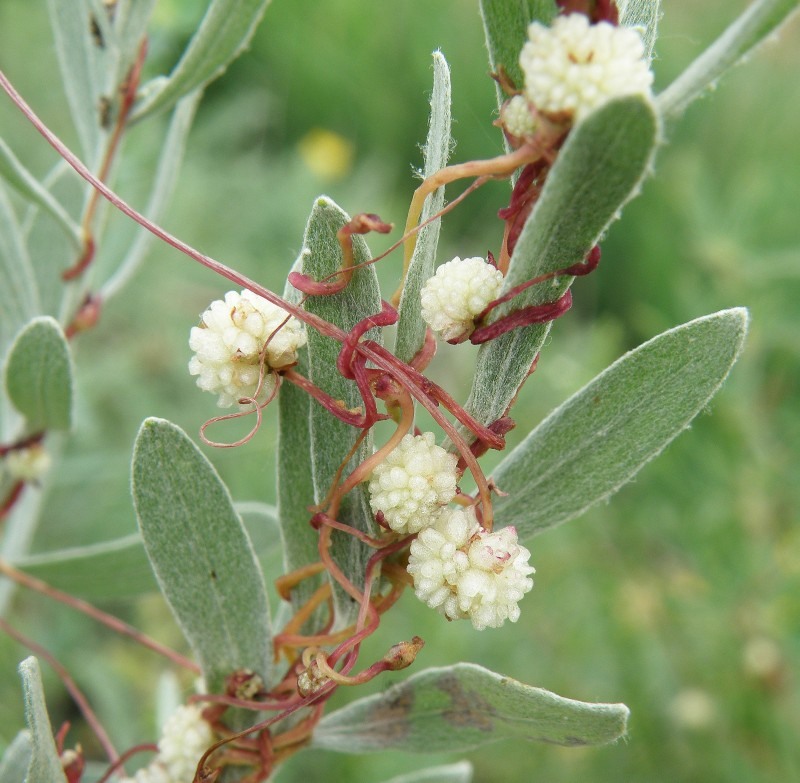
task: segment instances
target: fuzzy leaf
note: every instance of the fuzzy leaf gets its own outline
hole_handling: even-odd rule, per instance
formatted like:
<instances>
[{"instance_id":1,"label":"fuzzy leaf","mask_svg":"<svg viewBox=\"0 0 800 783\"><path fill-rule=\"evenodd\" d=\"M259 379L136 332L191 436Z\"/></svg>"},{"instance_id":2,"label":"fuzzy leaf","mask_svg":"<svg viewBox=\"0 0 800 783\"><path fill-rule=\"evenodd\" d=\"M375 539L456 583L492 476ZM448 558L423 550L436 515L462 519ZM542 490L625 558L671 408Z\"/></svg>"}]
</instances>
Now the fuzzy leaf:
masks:
<instances>
[{"instance_id":1,"label":"fuzzy leaf","mask_svg":"<svg viewBox=\"0 0 800 783\"><path fill-rule=\"evenodd\" d=\"M637 193L652 161L658 136L658 122L649 103L638 96L612 101L594 112L572 130L548 176L541 195L519 237L504 285L504 292L530 279L580 262L620 212L623 205ZM526 378L549 330L549 324L535 324L513 330L486 344L479 351L475 378L466 409L486 425L502 416ZM492 320L524 306L557 300L571 284L572 277L562 277L530 288L494 312Z\"/></svg>"},{"instance_id":2,"label":"fuzzy leaf","mask_svg":"<svg viewBox=\"0 0 800 783\"><path fill-rule=\"evenodd\" d=\"M718 81L730 68L743 60L747 54L777 31L797 9L800 4L799 0L755 0L700 56L657 97L657 107L665 119L672 120L680 116L690 103L715 86Z\"/></svg>"},{"instance_id":3,"label":"fuzzy leaf","mask_svg":"<svg viewBox=\"0 0 800 783\"><path fill-rule=\"evenodd\" d=\"M139 533L89 546L77 547L29 556L14 563L16 567L58 589L88 600L109 600L132 597L157 589L153 573Z\"/></svg>"},{"instance_id":4,"label":"fuzzy leaf","mask_svg":"<svg viewBox=\"0 0 800 783\"><path fill-rule=\"evenodd\" d=\"M423 346L426 332L426 325L421 316L420 292L423 285L434 273L436 253L441 223L440 218L420 230L408 270L400 303L395 354L403 361L409 362ZM451 94L449 66L440 51L433 54L434 74L429 130L424 151L424 177L431 176L447 164L451 143ZM444 207L444 186L426 198L421 215L420 222L426 221Z\"/></svg>"},{"instance_id":5,"label":"fuzzy leaf","mask_svg":"<svg viewBox=\"0 0 800 783\"><path fill-rule=\"evenodd\" d=\"M58 323L51 316L41 316L34 319L21 331L12 344L5 369L5 382L9 397L14 406L25 418L29 432L48 430L67 430L71 427L73 396L73 377L71 355L64 335Z\"/></svg>"},{"instance_id":6,"label":"fuzzy leaf","mask_svg":"<svg viewBox=\"0 0 800 783\"><path fill-rule=\"evenodd\" d=\"M157 590L157 584L140 535L135 533L119 538L85 546L68 548L25 556L13 562L15 567L69 594L89 600L100 601L131 598ZM258 524L263 525L265 519L269 522L277 521L270 507L263 504L236 503L235 507L238 513L245 517L250 514L259 516ZM254 546L259 559L265 556L273 549L269 546Z\"/></svg>"},{"instance_id":7,"label":"fuzzy leaf","mask_svg":"<svg viewBox=\"0 0 800 783\"><path fill-rule=\"evenodd\" d=\"M336 474L360 432L336 418L318 403L312 402L310 408L310 446L314 487L314 503L321 503L327 496ZM336 234L351 218L329 198L319 197L313 207L304 238L303 272L317 281L341 268L342 254ZM367 266L355 271L349 284L342 292L329 296L313 296L306 299L305 309L348 331L367 316L381 312L381 300L377 279L373 266ZM341 346L337 341L309 329L308 340L309 378L335 400L342 400L347 408L361 407L362 401L355 383L343 377L337 370L336 361ZM333 537L332 555L348 578L360 587L370 551L353 537L335 533ZM364 531L373 531L374 525L365 486L360 485L345 497L338 516L339 521ZM345 624L353 617L355 606L351 598L338 589L335 593L337 620ZM372 257L363 236L356 234L353 238L353 255L356 265ZM345 476L372 452L371 438L367 436L348 464ZM379 330L372 330L365 336L380 342Z\"/></svg>"},{"instance_id":8,"label":"fuzzy leaf","mask_svg":"<svg viewBox=\"0 0 800 783\"><path fill-rule=\"evenodd\" d=\"M32 743L30 731L24 730L19 732L6 749L0 761L0 780L4 783L24 783L32 755Z\"/></svg>"},{"instance_id":9,"label":"fuzzy leaf","mask_svg":"<svg viewBox=\"0 0 800 783\"><path fill-rule=\"evenodd\" d=\"M529 686L471 663L459 663L449 667L426 669L381 693L355 701L323 718L313 736L312 746L347 753L358 753L395 749L415 753L472 750L481 745L505 739L526 739L570 746L603 744L614 741L625 734L629 709L623 704L590 704L567 699L547 691Z\"/></svg>"},{"instance_id":10,"label":"fuzzy leaf","mask_svg":"<svg viewBox=\"0 0 800 783\"><path fill-rule=\"evenodd\" d=\"M624 356L553 412L500 464L492 476L503 493L494 504L497 525L515 525L522 539L581 515L589 507L613 494L683 431L719 389L743 347L748 321L747 311L739 307L703 317L663 333Z\"/></svg>"},{"instance_id":11,"label":"fuzzy leaf","mask_svg":"<svg viewBox=\"0 0 800 783\"><path fill-rule=\"evenodd\" d=\"M473 770L472 765L469 761L463 761L454 764L442 765L419 770L392 778L385 783L471 783Z\"/></svg>"},{"instance_id":12,"label":"fuzzy leaf","mask_svg":"<svg viewBox=\"0 0 800 783\"><path fill-rule=\"evenodd\" d=\"M263 577L250 541L225 487L213 467L181 429L167 421L151 418L145 420L138 434L134 451L132 485L134 501L144 544L161 589L196 656L211 692L220 692L226 675L237 669L250 668L268 680L271 667L271 644L269 611Z\"/></svg>"},{"instance_id":13,"label":"fuzzy leaf","mask_svg":"<svg viewBox=\"0 0 800 783\"><path fill-rule=\"evenodd\" d=\"M83 157L90 167L94 165L104 133L100 125L99 100L104 88L103 79L106 69L106 52L92 36L90 20L94 18L98 22L92 0L48 0L48 7L55 46L71 116L77 132L83 152Z\"/></svg>"},{"instance_id":14,"label":"fuzzy leaf","mask_svg":"<svg viewBox=\"0 0 800 783\"><path fill-rule=\"evenodd\" d=\"M228 65L242 53L248 45L268 5L271 0L212 0L201 23L169 77L159 77L144 86L139 104L134 109L131 121L137 121L147 115L170 108L183 96L205 86L224 72Z\"/></svg>"},{"instance_id":15,"label":"fuzzy leaf","mask_svg":"<svg viewBox=\"0 0 800 783\"><path fill-rule=\"evenodd\" d=\"M142 40L146 34L147 26L156 4L156 0L129 0L124 3L118 3L115 9L113 24L118 43L120 61L117 66L117 73L124 75L133 64L139 53L139 48Z\"/></svg>"},{"instance_id":16,"label":"fuzzy leaf","mask_svg":"<svg viewBox=\"0 0 800 783\"><path fill-rule=\"evenodd\" d=\"M38 290L24 237L9 199L4 185L0 181L0 357L4 354L9 343L21 327L40 311L40 302Z\"/></svg>"},{"instance_id":17,"label":"fuzzy leaf","mask_svg":"<svg viewBox=\"0 0 800 783\"><path fill-rule=\"evenodd\" d=\"M38 660L32 656L23 661L19 666L19 671L23 684L26 718L32 741L32 750L25 783L67 783L59 758L45 702L40 669Z\"/></svg>"},{"instance_id":18,"label":"fuzzy leaf","mask_svg":"<svg viewBox=\"0 0 800 783\"><path fill-rule=\"evenodd\" d=\"M279 519L283 548L284 569L286 573L318 561L318 533L309 525L310 513L307 508L315 502L314 484L312 470L310 422L312 401L307 393L288 382L284 382L278 395L279 425L277 456L277 484ZM301 581L292 592L292 605L297 611L323 582L320 575ZM309 373L308 349L304 346L298 352L297 372L307 377ZM299 292L287 283L283 297L296 304L301 298ZM302 253L293 266L292 271L302 272Z\"/></svg>"},{"instance_id":19,"label":"fuzzy leaf","mask_svg":"<svg viewBox=\"0 0 800 783\"><path fill-rule=\"evenodd\" d=\"M657 25L661 15L660 0L623 0L617 3L620 13L620 26L639 28L645 48L646 57L648 62L652 60L654 47L657 36Z\"/></svg>"},{"instance_id":20,"label":"fuzzy leaf","mask_svg":"<svg viewBox=\"0 0 800 783\"><path fill-rule=\"evenodd\" d=\"M38 181L19 160L4 140L0 137L0 175L24 197L48 213L61 228L76 249L81 248L80 230L62 205L42 183Z\"/></svg>"},{"instance_id":21,"label":"fuzzy leaf","mask_svg":"<svg viewBox=\"0 0 800 783\"><path fill-rule=\"evenodd\" d=\"M495 73L501 65L517 87L523 87L523 75L519 65L519 55L523 45L527 39L527 28L534 20L549 25L557 12L556 4L551 0L479 0L491 70ZM498 85L497 92L499 106L506 99Z\"/></svg>"}]
</instances>

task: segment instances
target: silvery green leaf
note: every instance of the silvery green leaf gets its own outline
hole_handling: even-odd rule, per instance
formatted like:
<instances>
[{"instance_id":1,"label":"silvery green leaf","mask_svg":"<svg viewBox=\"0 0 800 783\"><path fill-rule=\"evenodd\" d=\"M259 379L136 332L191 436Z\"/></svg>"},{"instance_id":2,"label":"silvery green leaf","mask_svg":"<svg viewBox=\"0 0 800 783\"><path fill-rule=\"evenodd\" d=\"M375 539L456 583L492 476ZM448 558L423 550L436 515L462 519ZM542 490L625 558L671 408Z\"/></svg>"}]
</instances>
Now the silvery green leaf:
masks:
<instances>
[{"instance_id":1,"label":"silvery green leaf","mask_svg":"<svg viewBox=\"0 0 800 783\"><path fill-rule=\"evenodd\" d=\"M66 236L76 249L82 246L79 228L62 205L42 183L32 175L16 156L4 140L0 137L0 175L24 197L38 206L51 216L56 223L62 228Z\"/></svg>"},{"instance_id":2,"label":"silvery green leaf","mask_svg":"<svg viewBox=\"0 0 800 783\"><path fill-rule=\"evenodd\" d=\"M38 659L32 656L23 661L19 666L19 671L23 684L26 718L32 741L32 750L25 783L67 783L60 761L46 707Z\"/></svg>"},{"instance_id":3,"label":"silvery green leaf","mask_svg":"<svg viewBox=\"0 0 800 783\"><path fill-rule=\"evenodd\" d=\"M427 279L433 276L441 221L438 219L420 230L407 273L398 311L399 315L395 353L402 361L409 362L424 345L426 325L421 316L420 291ZM440 51L433 54L434 74L429 130L424 150L424 177L430 176L447 165L451 145L450 126L451 95L449 66ZM426 198L421 215L420 222L428 220L444 206L444 186Z\"/></svg>"},{"instance_id":4,"label":"silvery green leaf","mask_svg":"<svg viewBox=\"0 0 800 783\"><path fill-rule=\"evenodd\" d=\"M743 347L748 321L747 311L739 307L703 317L663 333L618 360L548 416L498 467L492 476L502 492L494 504L497 525L515 525L522 539L581 515L589 507L613 494L683 431L719 389Z\"/></svg>"},{"instance_id":5,"label":"silvery green leaf","mask_svg":"<svg viewBox=\"0 0 800 783\"><path fill-rule=\"evenodd\" d=\"M120 75L124 75L137 58L141 42L145 36L148 23L156 4L156 0L118 0L115 7L113 19L113 26L118 44L120 61L117 66L117 71Z\"/></svg>"},{"instance_id":6,"label":"silvery green leaf","mask_svg":"<svg viewBox=\"0 0 800 783\"><path fill-rule=\"evenodd\" d=\"M40 312L40 299L29 255L22 231L7 194L5 186L0 181L0 356L4 355L9 342L22 326Z\"/></svg>"},{"instance_id":7,"label":"silvery green leaf","mask_svg":"<svg viewBox=\"0 0 800 783\"><path fill-rule=\"evenodd\" d=\"M317 402L310 404L310 447L315 504L323 502L327 496L335 475L361 432L336 418ZM336 234L351 218L328 197L319 197L315 203L306 228L302 269L305 274L318 281L341 268L342 253ZM368 266L356 270L346 288L335 295L307 297L305 309L348 331L364 318L382 311L380 293L374 267ZM309 378L335 400L342 400L348 409L363 405L354 381L346 379L338 372L336 361L341 345L333 339L308 329ZM366 546L351 536L334 532L332 555L349 579L358 586L362 584L369 551ZM364 485L359 485L344 498L338 517L339 521L363 531L373 531L374 525ZM353 600L342 591L335 589L337 620L347 625L355 610ZM372 257L362 235L353 235L353 255L356 265ZM372 452L371 438L367 437L347 464L346 475ZM372 329L366 337L380 341L380 332Z\"/></svg>"},{"instance_id":8,"label":"silvery green leaf","mask_svg":"<svg viewBox=\"0 0 800 783\"><path fill-rule=\"evenodd\" d=\"M505 739L542 741L566 746L597 745L615 741L625 734L629 709L623 704L593 704L570 700L547 691L529 686L471 663L458 663L449 667L426 669L380 693L357 700L323 718L313 735L312 746L347 753L373 752L394 749L415 753L472 750L481 745Z\"/></svg>"},{"instance_id":9,"label":"silvery green leaf","mask_svg":"<svg viewBox=\"0 0 800 783\"><path fill-rule=\"evenodd\" d=\"M279 418L277 457L277 486L279 519L283 549L283 558L285 574L319 560L318 547L318 534L309 523L311 515L308 509L315 501L314 483L312 469L310 422L312 401L307 393L288 382L283 382L278 396ZM301 581L292 591L292 606L298 610L322 583L323 575L318 575ZM303 346L298 352L297 372L307 377L309 373L308 348ZM283 297L296 304L301 298L300 293L287 282ZM290 271L302 272L303 258L301 253Z\"/></svg>"},{"instance_id":10,"label":"silvery green leaf","mask_svg":"<svg viewBox=\"0 0 800 783\"><path fill-rule=\"evenodd\" d=\"M148 202L144 213L153 223L159 223L171 199L175 187L182 162L187 140L202 93L200 89L180 100L174 110L159 158ZM141 264L154 238L150 232L142 230L138 232L130 249L114 274L104 285L100 293L101 300L105 302L123 288Z\"/></svg>"},{"instance_id":11,"label":"silvery green leaf","mask_svg":"<svg viewBox=\"0 0 800 783\"><path fill-rule=\"evenodd\" d=\"M395 777L384 783L471 783L473 770L472 765L469 761L463 761L454 764L442 765L419 770Z\"/></svg>"},{"instance_id":12,"label":"silvery green leaf","mask_svg":"<svg viewBox=\"0 0 800 783\"><path fill-rule=\"evenodd\" d=\"M798 8L799 0L755 0L745 10L694 62L663 91L657 96L656 103L661 114L667 121L679 117L690 103L714 86L726 71L744 59L748 53L777 31Z\"/></svg>"},{"instance_id":13,"label":"silvery green leaf","mask_svg":"<svg viewBox=\"0 0 800 783\"><path fill-rule=\"evenodd\" d=\"M10 349L5 368L5 383L9 398L17 411L25 417L28 432L36 432L50 430L67 430L71 427L73 399L73 376L71 355L63 332L57 321L49 316L40 316L32 320L16 337Z\"/></svg>"},{"instance_id":14,"label":"silvery green leaf","mask_svg":"<svg viewBox=\"0 0 800 783\"><path fill-rule=\"evenodd\" d=\"M155 579L140 536L137 533L102 543L27 556L14 562L15 567L63 591L88 600L108 600L133 597L156 589Z\"/></svg>"},{"instance_id":15,"label":"silvery green leaf","mask_svg":"<svg viewBox=\"0 0 800 783\"><path fill-rule=\"evenodd\" d=\"M24 783L32 755L32 743L30 731L24 730L19 732L6 749L0 761L0 780L4 783Z\"/></svg>"},{"instance_id":16,"label":"silvery green leaf","mask_svg":"<svg viewBox=\"0 0 800 783\"><path fill-rule=\"evenodd\" d=\"M100 122L100 99L104 85L106 69L106 52L92 36L92 20L99 22L95 15L95 9L90 0L48 0L48 7L55 46L71 116L79 138L84 159L92 167L104 135Z\"/></svg>"},{"instance_id":17,"label":"silvery green leaf","mask_svg":"<svg viewBox=\"0 0 800 783\"><path fill-rule=\"evenodd\" d=\"M640 32L645 46L645 52L648 62L652 60L655 42L657 38L657 26L661 15L660 0L622 0L617 3L620 14L619 22L621 26L637 28Z\"/></svg>"},{"instance_id":18,"label":"silvery green leaf","mask_svg":"<svg viewBox=\"0 0 800 783\"><path fill-rule=\"evenodd\" d=\"M229 64L244 51L271 0L212 0L201 23L169 77L161 77L143 87L142 96L132 115L133 122L147 115L170 108L181 97L203 87L223 73Z\"/></svg>"},{"instance_id":19,"label":"silvery green leaf","mask_svg":"<svg viewBox=\"0 0 800 783\"><path fill-rule=\"evenodd\" d=\"M247 534L233 507L227 489L210 463L180 428L164 420L151 418L143 423L136 440L132 469L132 485L135 507L145 548L162 591L197 658L211 692L220 692L226 676L237 669L250 668L268 681L272 660L270 621L263 576Z\"/></svg>"},{"instance_id":20,"label":"silvery green leaf","mask_svg":"<svg viewBox=\"0 0 800 783\"><path fill-rule=\"evenodd\" d=\"M610 102L591 114L571 131L548 176L541 194L517 241L503 288L504 293L534 277L579 263L617 217L624 204L636 194L651 166L658 137L658 123L650 103L642 97L629 97ZM534 324L511 331L483 345L478 355L475 379L465 408L481 422L487 425L502 416L528 374L532 363L542 346L551 324ZM490 317L493 321L519 308L557 300L571 284L571 277L561 277L527 289L508 303L497 308ZM598 273L613 273L613 258Z\"/></svg>"}]
</instances>

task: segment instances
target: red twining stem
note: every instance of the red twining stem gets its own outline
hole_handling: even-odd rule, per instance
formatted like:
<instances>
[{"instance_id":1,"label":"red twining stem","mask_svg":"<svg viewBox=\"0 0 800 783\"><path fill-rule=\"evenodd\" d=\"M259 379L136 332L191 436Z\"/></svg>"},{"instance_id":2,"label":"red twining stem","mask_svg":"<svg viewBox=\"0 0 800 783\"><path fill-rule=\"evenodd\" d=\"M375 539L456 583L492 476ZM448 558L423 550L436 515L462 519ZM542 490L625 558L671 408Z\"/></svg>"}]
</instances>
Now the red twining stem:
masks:
<instances>
[{"instance_id":1,"label":"red twining stem","mask_svg":"<svg viewBox=\"0 0 800 783\"><path fill-rule=\"evenodd\" d=\"M355 411L345 408L342 402L333 398L309 380L292 368L282 374L285 379L297 386L314 398L333 415L345 423L358 428L364 428L372 425L367 416L359 411Z\"/></svg>"},{"instance_id":2,"label":"red twining stem","mask_svg":"<svg viewBox=\"0 0 800 783\"><path fill-rule=\"evenodd\" d=\"M319 296L331 295L340 292L349 284L354 268L354 261L352 243L352 234L364 234L374 231L385 234L392 230L392 225L384 222L377 215L364 213L355 216L337 232L337 238L342 249L343 259L341 269L334 274L340 278L335 282L317 281L305 274L298 272L289 273L288 279L291 285L306 295Z\"/></svg>"},{"instance_id":3,"label":"red twining stem","mask_svg":"<svg viewBox=\"0 0 800 783\"><path fill-rule=\"evenodd\" d=\"M495 339L505 333L524 326L552 321L566 313L572 305L572 296L571 291L567 290L564 295L554 302L538 305L534 305L522 308L488 325L475 330L470 337L470 341L474 344L480 344Z\"/></svg>"},{"instance_id":4,"label":"red twining stem","mask_svg":"<svg viewBox=\"0 0 800 783\"><path fill-rule=\"evenodd\" d=\"M350 331L344 341L337 359L337 368L344 377L352 379L354 377L351 371L351 367L353 360L353 355L357 348L357 344L363 335L372 328L388 326L396 323L398 319L398 314L395 308L383 299L381 303L382 308L380 313L368 316L357 323Z\"/></svg>"},{"instance_id":5,"label":"red twining stem","mask_svg":"<svg viewBox=\"0 0 800 783\"><path fill-rule=\"evenodd\" d=\"M143 65L147 51L147 43L145 38L140 45L138 56L130 70L125 82L121 86L122 97L119 113L98 176L100 180L105 181L108 177L114 157L124 132L129 113L135 101ZM79 276L91 263L94 257L96 248L91 226L99 198L99 194L94 191L85 212L82 224L85 238L83 253L74 265L62 273L62 279L66 281L74 279Z\"/></svg>"}]
</instances>

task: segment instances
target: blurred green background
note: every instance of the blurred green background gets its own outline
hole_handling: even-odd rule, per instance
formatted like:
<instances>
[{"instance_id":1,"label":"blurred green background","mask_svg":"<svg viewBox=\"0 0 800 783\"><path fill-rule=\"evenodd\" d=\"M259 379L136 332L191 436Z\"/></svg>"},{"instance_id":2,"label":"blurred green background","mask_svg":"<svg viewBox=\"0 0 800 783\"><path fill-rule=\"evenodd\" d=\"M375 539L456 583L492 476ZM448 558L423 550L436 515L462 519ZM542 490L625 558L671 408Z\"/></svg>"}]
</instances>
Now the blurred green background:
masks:
<instances>
[{"instance_id":1,"label":"blurred green background","mask_svg":"<svg viewBox=\"0 0 800 783\"><path fill-rule=\"evenodd\" d=\"M800 322L800 51L796 19L777 42L763 48L669 130L652 179L604 240L602 268L574 286L576 306L556 327L514 413L519 426L508 438L512 446L552 408L625 351L669 327L724 307L746 305L753 315L746 352L708 412L609 503L531 543L538 578L517 625L478 634L465 624L447 624L406 594L365 654L420 633L427 641L416 668L466 660L575 699L624 702L633 710L627 741L600 749L567 749L536 744L490 745L471 754L476 781L653 781L800 781L798 662L800 658L800 469L800 433L798 329ZM501 149L476 0L362 4L353 0L275 0L248 53L209 89L200 110L165 227L195 246L279 291L299 247L312 198L324 191L351 212L370 211L402 224L426 130L431 51L441 47L453 70L455 161L497 154ZM127 483L131 444L144 416L165 416L193 434L217 409L186 374L188 331L210 300L227 290L225 284L165 247L155 247L131 287L109 303L97 328L77 341L79 421L52 482L34 548L40 551L110 539L136 529ZM154 739L154 687L163 668L161 661L37 596L17 595L16 624L58 655L90 697L120 747ZM1 0L0 63L30 102L69 143L75 143L61 91L44 2ZM742 2L666 2L655 66L657 88L665 86L746 4ZM462 755L419 758L396 753L355 757L311 750L293 758L276 777L282 783L323 779L370 783ZM444 223L440 259L496 251L502 228L494 216L509 191L496 182L471 197ZM254 441L241 448L210 453L237 500L274 501L274 409ZM170 68L201 14L201 2L159 0L148 63L153 73ZM133 204L143 204L164 123L155 120L129 132L116 186ZM0 637L0 747L11 740L23 721L16 666L26 651ZM52 167L55 157L3 99L0 116L1 133L38 174ZM158 596L103 605L178 647L181 639ZM463 398L471 374L471 347L442 350L432 373ZM134 235L131 226L113 215L98 264L112 264ZM57 680L47 672L48 696L55 723L77 715ZM389 291L396 280L399 258L389 258L380 270ZM79 724L75 732L91 754L98 749ZM278 576L278 552L267 557L268 574ZM254 528L254 537L267 542L276 532ZM402 677L382 676L373 690Z\"/></svg>"}]
</instances>

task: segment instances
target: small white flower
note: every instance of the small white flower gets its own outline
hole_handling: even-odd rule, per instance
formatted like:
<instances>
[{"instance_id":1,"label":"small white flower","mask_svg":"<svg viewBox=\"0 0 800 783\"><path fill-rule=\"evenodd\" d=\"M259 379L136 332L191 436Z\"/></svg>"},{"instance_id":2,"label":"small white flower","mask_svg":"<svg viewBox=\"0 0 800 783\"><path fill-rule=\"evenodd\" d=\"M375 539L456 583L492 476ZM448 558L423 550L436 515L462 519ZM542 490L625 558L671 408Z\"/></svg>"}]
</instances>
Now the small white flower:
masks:
<instances>
[{"instance_id":1,"label":"small white flower","mask_svg":"<svg viewBox=\"0 0 800 783\"><path fill-rule=\"evenodd\" d=\"M162 730L162 736L158 743L158 755L149 765L137 771L133 778L123 778L119 783L189 783L193 780L197 766L202 755L214 741L213 733L210 725L202 718L201 709L193 705L179 707L167 720Z\"/></svg>"},{"instance_id":2,"label":"small white flower","mask_svg":"<svg viewBox=\"0 0 800 783\"><path fill-rule=\"evenodd\" d=\"M456 471L457 457L435 444L435 437L431 431L418 436L406 435L381 464L374 469L369 485L370 504L374 513L382 512L386 522L393 531L403 534L415 533L431 523L441 507L450 502L456 494L457 475Z\"/></svg>"},{"instance_id":3,"label":"small white flower","mask_svg":"<svg viewBox=\"0 0 800 783\"><path fill-rule=\"evenodd\" d=\"M457 257L451 261L439 266L434 276L427 280L421 291L422 316L429 326L445 340L453 340L470 335L475 327L474 320L486 307L489 303L498 297L503 283L503 276L500 271L480 257L461 259Z\"/></svg>"},{"instance_id":4,"label":"small white flower","mask_svg":"<svg viewBox=\"0 0 800 783\"><path fill-rule=\"evenodd\" d=\"M515 95L503 104L501 112L501 118L503 126L507 132L513 136L520 138L533 135L536 130L536 124L530 107L526 98L521 95Z\"/></svg>"},{"instance_id":5,"label":"small white flower","mask_svg":"<svg viewBox=\"0 0 800 783\"><path fill-rule=\"evenodd\" d=\"M3 459L2 466L13 480L34 482L41 479L50 467L51 463L51 456L42 445L37 443L28 447L9 451Z\"/></svg>"},{"instance_id":6,"label":"small white flower","mask_svg":"<svg viewBox=\"0 0 800 783\"><path fill-rule=\"evenodd\" d=\"M297 349L306 343L306 335L303 326L292 316L281 326L288 315L283 309L245 289L241 294L231 291L226 294L224 300L213 301L202 317L201 325L191 329L189 344L195 354L189 362L189 373L198 376L197 384L201 389L219 394L218 403L219 407L230 407L243 397L252 397L256 392L261 372L260 354L265 349L265 373L259 400L267 399L274 390L276 380L269 371L288 367L297 361Z\"/></svg>"},{"instance_id":7,"label":"small white flower","mask_svg":"<svg viewBox=\"0 0 800 783\"><path fill-rule=\"evenodd\" d=\"M584 14L575 13L565 16L557 16L550 28L534 21L528 28L529 41L523 46L520 56L520 65L524 73L526 97L540 112L557 114L563 112L572 114L578 122L592 111L613 98L636 94L649 95L653 76L644 58L645 52L641 38L635 29L615 26L605 21L592 25Z\"/></svg>"},{"instance_id":8,"label":"small white flower","mask_svg":"<svg viewBox=\"0 0 800 783\"><path fill-rule=\"evenodd\" d=\"M443 509L435 525L423 530L411 545L407 571L413 576L416 595L424 602L451 620L469 618L476 630L501 626L507 619L515 623L521 614L517 603L534 586L530 576L535 570L529 563L530 551L518 544L516 530L511 526L489 533L479 525L472 509Z\"/></svg>"}]
</instances>

